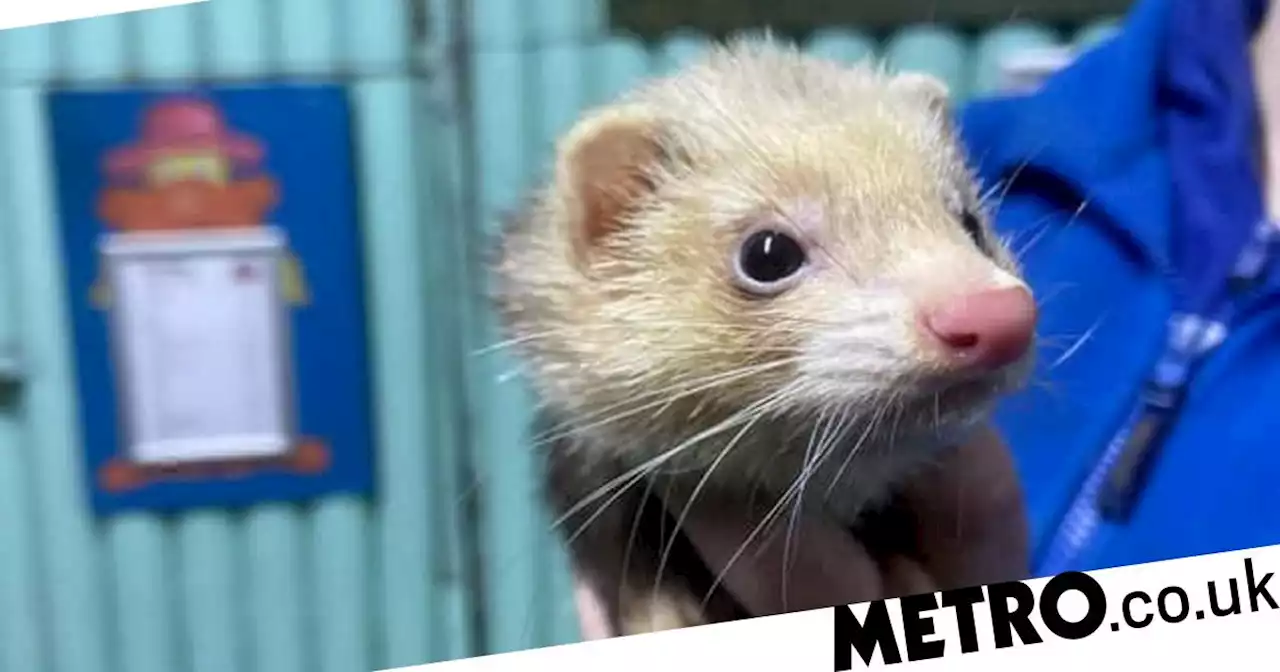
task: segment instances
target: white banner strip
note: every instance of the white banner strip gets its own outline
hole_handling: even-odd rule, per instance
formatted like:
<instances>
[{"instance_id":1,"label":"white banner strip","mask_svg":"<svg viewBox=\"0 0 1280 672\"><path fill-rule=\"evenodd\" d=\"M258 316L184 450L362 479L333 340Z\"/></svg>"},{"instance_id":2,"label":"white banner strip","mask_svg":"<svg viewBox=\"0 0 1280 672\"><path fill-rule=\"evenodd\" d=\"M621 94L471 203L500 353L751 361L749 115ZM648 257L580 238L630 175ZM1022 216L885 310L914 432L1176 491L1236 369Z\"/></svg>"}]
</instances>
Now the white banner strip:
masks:
<instances>
[{"instance_id":1,"label":"white banner strip","mask_svg":"<svg viewBox=\"0 0 1280 672\"><path fill-rule=\"evenodd\" d=\"M63 21L190 4L208 1L206 0L0 0L0 29L17 28Z\"/></svg>"},{"instance_id":2,"label":"white banner strip","mask_svg":"<svg viewBox=\"0 0 1280 672\"><path fill-rule=\"evenodd\" d=\"M517 669L544 669L565 672L610 670L757 669L824 672L878 668L964 672L1144 669L1274 670L1274 643L1280 630L1280 578L1280 546L1260 548L1018 582L659 633L431 664L385 672L492 672Z\"/></svg>"},{"instance_id":3,"label":"white banner strip","mask_svg":"<svg viewBox=\"0 0 1280 672\"><path fill-rule=\"evenodd\" d=\"M1009 55L1000 63L1000 92L1017 94L1028 93L1037 89L1044 81L1071 64L1077 56L1076 50L1069 47L1047 47L1020 51Z\"/></svg>"}]
</instances>

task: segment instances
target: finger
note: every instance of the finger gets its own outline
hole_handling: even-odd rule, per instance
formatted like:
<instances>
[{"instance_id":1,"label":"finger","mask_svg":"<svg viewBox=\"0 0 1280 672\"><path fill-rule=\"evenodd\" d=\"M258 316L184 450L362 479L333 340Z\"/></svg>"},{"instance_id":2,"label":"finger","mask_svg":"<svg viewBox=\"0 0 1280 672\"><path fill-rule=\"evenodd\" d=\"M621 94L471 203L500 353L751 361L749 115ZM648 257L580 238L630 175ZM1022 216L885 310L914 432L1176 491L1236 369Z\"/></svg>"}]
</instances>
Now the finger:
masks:
<instances>
[{"instance_id":1,"label":"finger","mask_svg":"<svg viewBox=\"0 0 1280 672\"><path fill-rule=\"evenodd\" d=\"M722 584L750 613L764 615L861 602L879 598L882 594L880 570L874 558L842 527L808 516L801 516L793 521L786 514L766 530L757 533L761 517L743 513L743 509L700 507L687 517L684 529L690 540L714 574L723 574Z\"/></svg>"},{"instance_id":2,"label":"finger","mask_svg":"<svg viewBox=\"0 0 1280 672\"><path fill-rule=\"evenodd\" d=\"M923 593L934 592L938 589L936 581L919 561L905 556L893 556L882 561L884 593L884 598L892 598Z\"/></svg>"},{"instance_id":3,"label":"finger","mask_svg":"<svg viewBox=\"0 0 1280 672\"><path fill-rule=\"evenodd\" d=\"M903 501L913 514L921 565L944 588L974 585L1024 578L1029 574L1028 532L1023 499L1012 458L1003 441L994 430L985 429L913 480L903 494Z\"/></svg>"},{"instance_id":4,"label":"finger","mask_svg":"<svg viewBox=\"0 0 1280 672\"><path fill-rule=\"evenodd\" d=\"M587 640L603 639L615 636L610 624L606 609L598 594L590 584L580 578L576 578L574 594L576 609L579 621L582 637Z\"/></svg>"}]
</instances>

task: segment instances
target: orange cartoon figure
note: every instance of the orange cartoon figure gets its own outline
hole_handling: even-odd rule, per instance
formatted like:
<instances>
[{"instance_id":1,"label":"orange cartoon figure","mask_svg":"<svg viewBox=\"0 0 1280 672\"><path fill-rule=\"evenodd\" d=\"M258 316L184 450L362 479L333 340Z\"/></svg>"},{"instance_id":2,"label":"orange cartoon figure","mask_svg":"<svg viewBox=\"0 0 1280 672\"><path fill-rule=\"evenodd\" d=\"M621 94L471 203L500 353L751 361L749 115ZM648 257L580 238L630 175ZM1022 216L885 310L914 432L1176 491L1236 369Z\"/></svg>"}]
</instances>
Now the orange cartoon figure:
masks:
<instances>
[{"instance_id":1,"label":"orange cartoon figure","mask_svg":"<svg viewBox=\"0 0 1280 672\"><path fill-rule=\"evenodd\" d=\"M220 230L265 226L265 218L278 201L277 182L260 171L264 151L258 141L227 129L219 109L204 100L183 97L167 99L150 108L143 121L140 141L109 153L105 165L108 181L98 204L98 215L113 232L127 233ZM306 291L299 261L291 255L284 260L282 284L286 300L294 304L306 303ZM100 280L93 286L92 299L101 308L110 303L109 287Z\"/></svg>"}]
</instances>

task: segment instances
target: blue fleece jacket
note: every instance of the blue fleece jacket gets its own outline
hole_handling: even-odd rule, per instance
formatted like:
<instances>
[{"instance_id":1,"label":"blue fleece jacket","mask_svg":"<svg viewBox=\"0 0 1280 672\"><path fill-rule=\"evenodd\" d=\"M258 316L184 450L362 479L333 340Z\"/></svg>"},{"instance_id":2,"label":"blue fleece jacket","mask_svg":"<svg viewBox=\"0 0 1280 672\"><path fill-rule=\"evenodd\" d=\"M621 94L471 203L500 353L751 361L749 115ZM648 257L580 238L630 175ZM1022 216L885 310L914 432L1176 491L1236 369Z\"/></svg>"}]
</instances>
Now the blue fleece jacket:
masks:
<instances>
[{"instance_id":1,"label":"blue fleece jacket","mask_svg":"<svg viewBox=\"0 0 1280 672\"><path fill-rule=\"evenodd\" d=\"M1280 543L1280 275L1273 264L1258 265L1257 277L1228 281L1243 246L1256 239L1263 213L1256 163L1256 110L1247 54L1249 38L1264 14L1265 0L1140 0L1116 37L1088 52L1032 95L975 101L960 114L960 130L981 179L997 195L995 227L1010 240L1041 305L1041 347L1035 385L1004 403L997 422L1012 447L1027 495L1038 575L1073 569L1093 569ZM1184 347L1192 323L1202 326L1200 348ZM1107 493L1128 503L1109 515Z\"/></svg>"}]
</instances>

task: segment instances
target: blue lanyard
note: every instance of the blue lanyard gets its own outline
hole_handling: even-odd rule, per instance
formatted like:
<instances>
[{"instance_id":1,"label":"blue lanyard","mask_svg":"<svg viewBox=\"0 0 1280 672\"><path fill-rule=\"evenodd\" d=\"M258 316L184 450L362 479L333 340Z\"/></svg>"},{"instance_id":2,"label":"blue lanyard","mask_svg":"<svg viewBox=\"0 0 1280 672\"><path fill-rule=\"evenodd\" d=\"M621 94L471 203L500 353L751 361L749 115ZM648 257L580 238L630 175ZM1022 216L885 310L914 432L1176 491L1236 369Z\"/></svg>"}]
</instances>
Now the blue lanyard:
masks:
<instances>
[{"instance_id":1,"label":"blue lanyard","mask_svg":"<svg viewBox=\"0 0 1280 672\"><path fill-rule=\"evenodd\" d=\"M1194 366L1224 340L1237 311L1237 295L1261 277L1269 262L1272 243L1280 238L1280 223L1264 220L1257 226L1238 257L1224 293L1210 309L1197 314L1179 313L1170 318L1165 351L1144 388L1139 402L1113 437L1073 502L1050 545L1037 575L1051 575L1072 569L1079 555L1091 540L1103 519L1124 520L1130 513L1171 420L1175 417Z\"/></svg>"}]
</instances>

